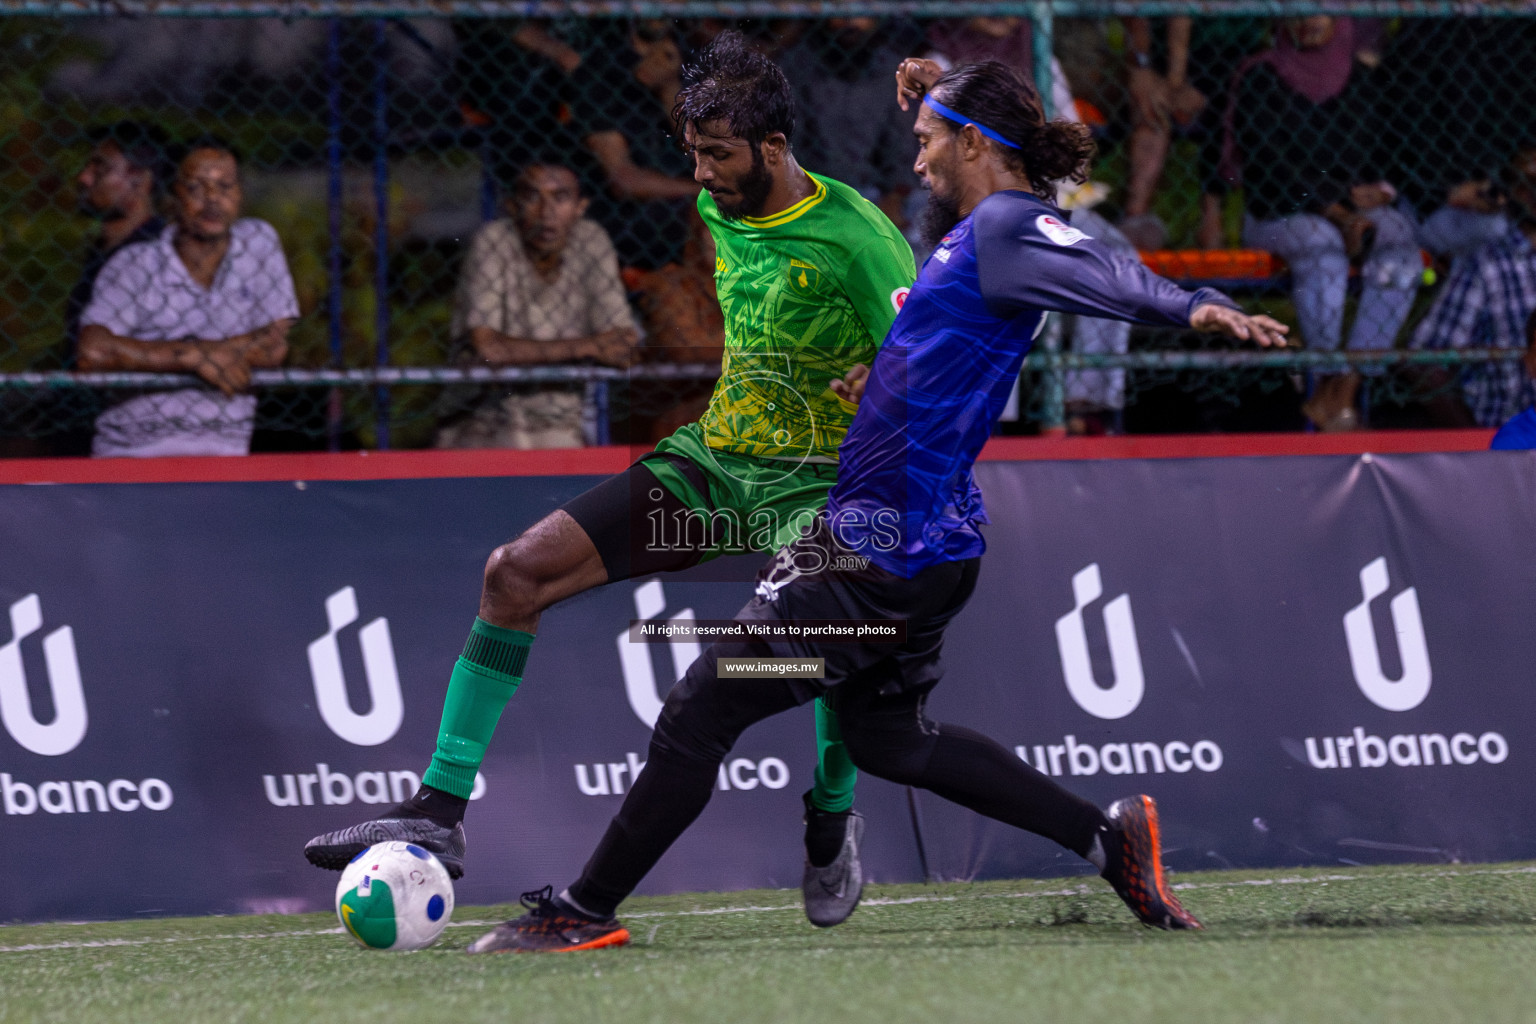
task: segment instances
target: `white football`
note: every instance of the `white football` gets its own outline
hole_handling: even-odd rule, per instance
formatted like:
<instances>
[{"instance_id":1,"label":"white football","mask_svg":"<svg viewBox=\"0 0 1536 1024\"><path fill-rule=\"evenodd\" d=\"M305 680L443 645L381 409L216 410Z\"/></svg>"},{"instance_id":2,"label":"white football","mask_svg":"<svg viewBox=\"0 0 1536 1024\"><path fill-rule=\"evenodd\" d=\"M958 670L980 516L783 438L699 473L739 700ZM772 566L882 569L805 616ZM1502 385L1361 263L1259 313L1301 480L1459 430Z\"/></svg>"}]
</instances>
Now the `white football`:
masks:
<instances>
[{"instance_id":1,"label":"white football","mask_svg":"<svg viewBox=\"0 0 1536 1024\"><path fill-rule=\"evenodd\" d=\"M454 907L454 893L448 872L432 853L414 844L396 841L377 844L360 853L344 869L336 894L336 912L345 930L367 948L393 950L415 950L427 947L437 939L450 920Z\"/></svg>"}]
</instances>

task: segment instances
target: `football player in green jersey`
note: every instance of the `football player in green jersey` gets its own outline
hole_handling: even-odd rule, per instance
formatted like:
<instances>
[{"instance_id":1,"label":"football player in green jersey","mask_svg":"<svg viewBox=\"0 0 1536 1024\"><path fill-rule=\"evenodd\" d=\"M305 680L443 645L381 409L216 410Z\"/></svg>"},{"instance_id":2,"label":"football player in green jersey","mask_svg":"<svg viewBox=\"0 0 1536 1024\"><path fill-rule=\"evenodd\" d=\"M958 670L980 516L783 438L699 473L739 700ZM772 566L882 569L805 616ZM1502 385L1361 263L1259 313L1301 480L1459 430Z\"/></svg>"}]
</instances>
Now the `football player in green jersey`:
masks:
<instances>
[{"instance_id":1,"label":"football player in green jersey","mask_svg":"<svg viewBox=\"0 0 1536 1024\"><path fill-rule=\"evenodd\" d=\"M658 573L680 571L725 553L775 552L816 517L836 476L837 451L857 404L848 401L916 278L912 252L902 235L877 208L847 185L803 171L790 149L796 119L790 86L777 66L726 32L689 67L673 115L680 140L694 158L702 213L717 246L717 289L726 327L722 375L702 419L680 429L625 471L577 497L492 553L485 570L479 614L449 680L436 751L414 797L373 820L316 837L304 849L312 864L338 870L370 844L393 840L411 841L434 852L456 878L463 873L465 807L497 721L520 681L542 612L558 602L602 584ZM820 926L838 924L854 910L863 884L857 849L863 821L851 808L855 775L830 711L817 702L817 762L813 789L805 795L807 856L803 884L808 918ZM652 744L651 759L669 756Z\"/></svg>"}]
</instances>

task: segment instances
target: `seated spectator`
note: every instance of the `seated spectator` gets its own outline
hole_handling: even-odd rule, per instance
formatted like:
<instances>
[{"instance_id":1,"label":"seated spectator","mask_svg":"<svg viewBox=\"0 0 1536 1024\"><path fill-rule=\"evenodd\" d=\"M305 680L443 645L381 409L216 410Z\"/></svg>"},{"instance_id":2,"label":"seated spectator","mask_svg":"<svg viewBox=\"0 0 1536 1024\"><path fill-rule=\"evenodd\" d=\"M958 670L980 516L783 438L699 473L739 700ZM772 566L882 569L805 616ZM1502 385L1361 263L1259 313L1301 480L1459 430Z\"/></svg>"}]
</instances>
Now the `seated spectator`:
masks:
<instances>
[{"instance_id":1,"label":"seated spectator","mask_svg":"<svg viewBox=\"0 0 1536 1024\"><path fill-rule=\"evenodd\" d=\"M1491 179L1483 178L1460 182L1448 189L1444 205L1429 215L1419 226L1419 241L1425 250L1454 264L1489 243L1504 237L1509 229L1509 221L1504 211L1504 198L1501 190Z\"/></svg>"},{"instance_id":2,"label":"seated spectator","mask_svg":"<svg viewBox=\"0 0 1536 1024\"><path fill-rule=\"evenodd\" d=\"M457 43L455 68L464 117L479 129L483 143L481 152L492 181L511 181L532 152L563 152L581 145L570 124L570 108L579 96L578 83L572 79L585 62L581 53L558 33L559 27L544 19L502 18L460 18L451 22Z\"/></svg>"},{"instance_id":3,"label":"seated spectator","mask_svg":"<svg viewBox=\"0 0 1536 1024\"><path fill-rule=\"evenodd\" d=\"M1360 261L1363 289L1347 346L1352 349L1389 349L1408 315L1423 274L1414 221L1392 204L1397 194L1374 167L1382 132L1368 67L1359 62L1353 21L1316 15L1282 22L1276 47L1256 57L1240 71L1228 111L1229 175L1243 183L1246 206L1243 244L1275 253L1288 263L1301 336L1312 349L1335 350L1341 345L1350 262ZM1360 376L1349 373L1321 379L1303 410L1320 430L1351 429L1359 424L1354 405Z\"/></svg>"},{"instance_id":4,"label":"seated spectator","mask_svg":"<svg viewBox=\"0 0 1536 1024\"><path fill-rule=\"evenodd\" d=\"M246 393L253 368L280 366L287 353L287 334L299 313L292 279L275 229L261 220L240 217L242 194L237 157L225 143L207 139L188 147L171 190L173 221L155 240L122 247L102 268L90 301L82 313L78 364L85 371L146 371L196 374L218 392L190 389L139 395L110 408L96 419L93 456L235 455L248 453L257 399Z\"/></svg>"},{"instance_id":5,"label":"seated spectator","mask_svg":"<svg viewBox=\"0 0 1536 1024\"><path fill-rule=\"evenodd\" d=\"M918 182L911 169L916 150L911 133L916 111L904 112L890 101L892 69L910 52L889 24L875 17L842 17L816 24L778 60L796 94L797 114L802 123L795 140L796 154L806 169L848 184L873 202L905 233L911 220L904 209L907 198L915 193Z\"/></svg>"},{"instance_id":6,"label":"seated spectator","mask_svg":"<svg viewBox=\"0 0 1536 1024\"><path fill-rule=\"evenodd\" d=\"M716 293L716 251L713 239L700 217L695 214L681 261L646 273L639 278L635 289L647 338L647 347L656 358L682 363L717 363L723 358L724 324Z\"/></svg>"},{"instance_id":7,"label":"seated spectator","mask_svg":"<svg viewBox=\"0 0 1536 1024\"><path fill-rule=\"evenodd\" d=\"M170 174L167 136L156 126L134 121L122 121L90 131L93 149L78 177L80 211L100 222L100 229L87 245L79 280L71 290L66 303L66 370L75 367L81 314L89 303L97 276L108 261L122 246L156 239L166 226L156 210Z\"/></svg>"},{"instance_id":8,"label":"seated spectator","mask_svg":"<svg viewBox=\"0 0 1536 1024\"><path fill-rule=\"evenodd\" d=\"M1503 239L1489 243L1454 266L1449 279L1415 332L1412 343L1415 348L1518 348L1527 345L1527 322L1536 310L1536 142L1521 146L1505 172L1504 181L1510 225ZM1499 426L1522 406L1527 387L1517 364L1503 363L1468 367L1461 375L1462 394L1476 424L1486 427Z\"/></svg>"},{"instance_id":9,"label":"seated spectator","mask_svg":"<svg viewBox=\"0 0 1536 1024\"><path fill-rule=\"evenodd\" d=\"M1120 432L1120 416L1124 407L1126 372L1123 368L1067 371L1063 382L1068 434L1101 435ZM1132 324L1125 322L1075 315L1069 317L1071 346L1075 353L1124 354L1128 351ZM1070 211L1070 223L1076 229L1134 260L1139 260L1138 252L1122 232L1090 208L1077 208Z\"/></svg>"},{"instance_id":10,"label":"seated spectator","mask_svg":"<svg viewBox=\"0 0 1536 1024\"><path fill-rule=\"evenodd\" d=\"M688 232L688 220L700 187L692 179L693 163L674 138L670 114L681 84L681 53L678 43L665 22L641 22L628 36L629 47L605 65L598 65L578 85L573 115L575 130L601 166L602 189L593 205L593 217L612 233L622 265L651 268L677 261Z\"/></svg>"},{"instance_id":11,"label":"seated spectator","mask_svg":"<svg viewBox=\"0 0 1536 1024\"><path fill-rule=\"evenodd\" d=\"M74 370L77 366L80 317L91 297L96 279L107 260L125 245L154 239L165 225L157 212L170 171L167 139L158 127L140 122L124 121L91 129L86 135L92 146L86 161L76 176L78 211L98 223L84 247L79 274L64 303L64 335L56 357L45 368ZM0 397L0 414L7 422L21 424L27 436L0 439L0 453L18 457L81 456L90 454L94 420L101 407L101 395L93 389L74 387L11 392Z\"/></svg>"},{"instance_id":12,"label":"seated spectator","mask_svg":"<svg viewBox=\"0 0 1536 1024\"><path fill-rule=\"evenodd\" d=\"M1532 394L1525 408L1505 423L1496 434L1490 448L1497 450L1536 449L1536 394ZM1526 373L1531 380L1527 392L1536 392L1536 312L1533 312L1525 326L1527 348L1523 361Z\"/></svg>"},{"instance_id":13,"label":"seated spectator","mask_svg":"<svg viewBox=\"0 0 1536 1024\"><path fill-rule=\"evenodd\" d=\"M1126 87L1130 104L1131 133L1127 145L1129 165L1121 230L1140 250L1161 249L1168 243L1167 227L1152 209L1175 132L1198 136L1198 172L1202 194L1197 242L1201 248L1214 249L1224 245L1221 205L1225 187L1218 174L1221 145L1220 113L1225 107L1227 85L1243 60L1259 48L1267 34L1266 20L1254 17L1195 18L1180 16L1166 19L1163 46L1158 48L1149 18L1126 19L1127 45Z\"/></svg>"},{"instance_id":14,"label":"seated spectator","mask_svg":"<svg viewBox=\"0 0 1536 1024\"><path fill-rule=\"evenodd\" d=\"M574 173L564 166L534 164L520 174L506 207L509 216L487 223L475 234L460 273L450 332L465 355L481 365L504 366L590 362L624 368L635 360L638 334L621 279L613 244L600 225L584 217L588 206ZM435 443L438 448L576 448L584 443L581 387L497 389L462 417L439 430Z\"/></svg>"},{"instance_id":15,"label":"seated spectator","mask_svg":"<svg viewBox=\"0 0 1536 1024\"><path fill-rule=\"evenodd\" d=\"M1385 105L1393 180L1412 207L1427 215L1421 228L1420 245L1450 263L1507 234L1507 222L1499 207L1497 175L1508 159L1512 141L1523 138L1532 127L1531 113L1536 107L1536 76L1528 73L1531 53L1536 53L1536 26L1528 22L1507 23L1498 18L1404 18L1394 24L1383 70L1387 75Z\"/></svg>"},{"instance_id":16,"label":"seated spectator","mask_svg":"<svg viewBox=\"0 0 1536 1024\"><path fill-rule=\"evenodd\" d=\"M654 359L673 362L721 364L724 350L724 323L716 292L716 252L714 241L701 218L695 215L681 263L671 264L641 276L635 288L646 334L648 354ZM656 382L667 387L674 404L653 423L649 439L654 443L702 415L715 386L715 381Z\"/></svg>"}]
</instances>

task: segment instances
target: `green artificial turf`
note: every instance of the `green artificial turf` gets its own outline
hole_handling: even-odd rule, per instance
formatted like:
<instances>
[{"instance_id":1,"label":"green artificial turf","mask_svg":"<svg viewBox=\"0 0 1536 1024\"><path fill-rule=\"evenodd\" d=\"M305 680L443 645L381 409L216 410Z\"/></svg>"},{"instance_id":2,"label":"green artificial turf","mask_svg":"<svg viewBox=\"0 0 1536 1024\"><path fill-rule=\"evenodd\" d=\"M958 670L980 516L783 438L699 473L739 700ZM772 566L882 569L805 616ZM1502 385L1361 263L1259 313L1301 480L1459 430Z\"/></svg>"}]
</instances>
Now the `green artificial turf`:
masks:
<instances>
[{"instance_id":1,"label":"green artificial turf","mask_svg":"<svg viewBox=\"0 0 1536 1024\"><path fill-rule=\"evenodd\" d=\"M795 892L763 891L634 899L624 910L635 941L628 948L574 954L470 957L462 947L514 908L461 907L439 944L416 954L362 951L326 916L177 919L0 928L0 1021L257 1021L261 1022L528 1021L964 1022L979 1021L1528 1021L1536 1018L1531 965L1536 962L1536 865L1439 866L1189 874L1178 877L1182 899L1209 927L1203 934L1164 934L1141 928L1098 880L1041 880L867 888L865 903L845 926L820 932L803 921Z\"/></svg>"}]
</instances>

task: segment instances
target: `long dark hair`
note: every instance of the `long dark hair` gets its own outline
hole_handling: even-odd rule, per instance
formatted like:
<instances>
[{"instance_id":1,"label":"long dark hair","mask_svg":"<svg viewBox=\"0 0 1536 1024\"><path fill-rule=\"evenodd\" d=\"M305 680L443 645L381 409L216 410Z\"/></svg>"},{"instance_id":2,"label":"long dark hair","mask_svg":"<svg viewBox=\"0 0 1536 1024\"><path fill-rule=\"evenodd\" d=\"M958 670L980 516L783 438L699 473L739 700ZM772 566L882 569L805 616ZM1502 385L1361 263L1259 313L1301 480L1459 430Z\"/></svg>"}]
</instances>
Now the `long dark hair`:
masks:
<instances>
[{"instance_id":1,"label":"long dark hair","mask_svg":"<svg viewBox=\"0 0 1536 1024\"><path fill-rule=\"evenodd\" d=\"M1027 177L1033 190L1046 199L1054 199L1054 182L1063 179L1082 182L1096 148L1088 128L1084 124L1062 121L1046 121L1038 92L1015 68L992 60L956 66L939 78L930 91L934 98L957 113L1019 145L1017 149L991 142L1010 168ZM963 125L944 117L958 131Z\"/></svg>"},{"instance_id":2,"label":"long dark hair","mask_svg":"<svg viewBox=\"0 0 1536 1024\"><path fill-rule=\"evenodd\" d=\"M691 122L697 130L705 121L722 121L732 135L746 140L756 149L769 134L781 133L792 143L796 125L796 113L792 89L785 75L769 57L751 49L739 32L725 31L682 70L682 86L671 114L675 135L681 142L685 126Z\"/></svg>"}]
</instances>

